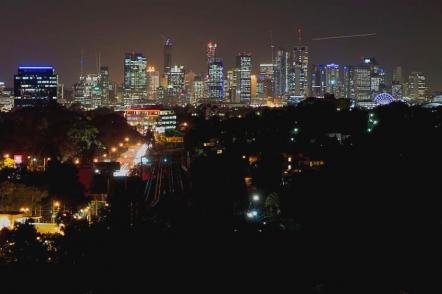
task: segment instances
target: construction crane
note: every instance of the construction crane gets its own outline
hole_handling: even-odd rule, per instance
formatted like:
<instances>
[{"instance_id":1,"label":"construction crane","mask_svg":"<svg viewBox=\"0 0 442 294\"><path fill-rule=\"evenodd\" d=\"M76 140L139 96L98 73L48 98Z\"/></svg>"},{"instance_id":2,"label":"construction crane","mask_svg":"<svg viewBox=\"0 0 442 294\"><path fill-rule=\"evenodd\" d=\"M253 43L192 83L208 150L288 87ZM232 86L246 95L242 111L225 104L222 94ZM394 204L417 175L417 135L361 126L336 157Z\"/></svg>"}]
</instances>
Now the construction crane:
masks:
<instances>
[{"instance_id":1,"label":"construction crane","mask_svg":"<svg viewBox=\"0 0 442 294\"><path fill-rule=\"evenodd\" d=\"M333 36L327 37L323 37L311 39L314 41L318 41L331 40L338 39L355 38L359 38L376 36L378 34L374 33L368 33L366 34L345 35Z\"/></svg>"}]
</instances>

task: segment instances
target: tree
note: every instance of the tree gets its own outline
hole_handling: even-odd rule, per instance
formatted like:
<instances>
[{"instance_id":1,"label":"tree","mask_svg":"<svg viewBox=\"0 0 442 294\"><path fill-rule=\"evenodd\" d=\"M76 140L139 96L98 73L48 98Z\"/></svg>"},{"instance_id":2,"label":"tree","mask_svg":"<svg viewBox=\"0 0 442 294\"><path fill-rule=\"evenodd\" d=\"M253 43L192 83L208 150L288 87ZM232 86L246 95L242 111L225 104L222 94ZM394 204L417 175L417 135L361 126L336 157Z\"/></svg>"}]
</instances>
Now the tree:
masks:
<instances>
[{"instance_id":1,"label":"tree","mask_svg":"<svg viewBox=\"0 0 442 294\"><path fill-rule=\"evenodd\" d=\"M41 203L42 200L48 196L48 192L46 190L31 186L29 186L19 183L15 183L7 181L0 183L0 211L19 211L20 209L25 207L31 210Z\"/></svg>"}]
</instances>

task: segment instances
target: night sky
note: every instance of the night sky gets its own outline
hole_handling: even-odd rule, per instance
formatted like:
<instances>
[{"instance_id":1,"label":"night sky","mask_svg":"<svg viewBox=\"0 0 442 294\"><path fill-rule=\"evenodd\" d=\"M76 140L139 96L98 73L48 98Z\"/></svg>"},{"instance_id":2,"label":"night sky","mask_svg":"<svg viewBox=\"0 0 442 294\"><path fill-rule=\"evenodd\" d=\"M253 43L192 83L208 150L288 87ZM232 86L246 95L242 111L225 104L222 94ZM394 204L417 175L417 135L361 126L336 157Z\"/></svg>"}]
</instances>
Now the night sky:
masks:
<instances>
[{"instance_id":1,"label":"night sky","mask_svg":"<svg viewBox=\"0 0 442 294\"><path fill-rule=\"evenodd\" d=\"M310 0L306 1L288 0L205 0L1 0L0 5L0 81L6 81L9 87L18 64L22 63L53 64L65 84L69 86L77 80L80 72L80 51L84 48L87 72L96 72L96 55L101 51L102 65L109 65L114 81L122 81L122 59L125 52L135 51L145 53L150 64L162 67L162 50L163 36L171 36L174 41L174 64L181 64L196 72L205 71L205 45L209 39L217 40L219 49L218 55L224 58L227 68L233 66L236 54L241 51L253 52L255 65L270 61L269 31L273 30L274 44L286 47L295 45L297 41L297 28L302 27L305 32L305 41L310 47L311 63L357 64L362 56L373 56L386 68L389 81L394 66L402 65L406 73L412 70L427 72L433 90L442 90L442 0ZM310 41L314 37L367 33L378 33L376 37L315 42Z\"/></svg>"}]
</instances>

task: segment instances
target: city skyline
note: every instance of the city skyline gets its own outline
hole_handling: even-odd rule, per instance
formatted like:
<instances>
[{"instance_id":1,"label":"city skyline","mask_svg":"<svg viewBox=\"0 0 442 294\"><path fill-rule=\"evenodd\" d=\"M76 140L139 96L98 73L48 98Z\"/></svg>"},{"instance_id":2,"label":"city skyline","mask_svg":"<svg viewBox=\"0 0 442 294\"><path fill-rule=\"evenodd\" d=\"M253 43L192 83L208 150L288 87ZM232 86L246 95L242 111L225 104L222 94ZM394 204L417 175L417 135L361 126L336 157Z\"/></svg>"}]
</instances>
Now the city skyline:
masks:
<instances>
[{"instance_id":1,"label":"city skyline","mask_svg":"<svg viewBox=\"0 0 442 294\"><path fill-rule=\"evenodd\" d=\"M258 73L260 63L267 63L271 60L270 35L272 31L274 45L290 49L298 44L297 28L303 28L304 43L309 46L311 64L357 64L362 56L374 56L385 67L387 81L391 82L392 70L397 66L401 66L406 74L415 71L425 72L429 77L429 83L433 90L442 89L442 74L438 69L442 66L438 54L440 42L436 37L440 30L436 20L440 16L439 3L432 1L424 6L408 1L385 3L378 1L357 4L346 1L333 1L327 4L280 1L276 3L255 3L251 1L241 1L236 4L228 0L215 9L205 10L204 2L197 0L188 2L184 5L175 1L151 1L149 5L133 0L128 3L140 5L129 18L121 14L122 3L118 1L107 1L107 6L103 7L103 1L94 1L86 11L84 1L60 5L57 1L47 0L36 4L25 1L19 3L5 2L6 13L0 20L1 33L10 37L10 43L0 47L0 81L5 81L8 87L12 87L12 75L19 64L53 64L63 83L68 87L77 81L80 74L81 49L85 52L85 72L90 73L96 72L97 56L101 54L101 64L109 66L110 75L116 81L123 82L123 70L122 57L127 52L141 52L146 56L148 64L160 69L163 65L163 45L166 37L172 38L174 44L173 61L195 72L203 72L206 68L205 47L209 39L218 42L218 56L224 59L226 70L234 67L236 54L249 50L253 55L253 73ZM312 41L314 37L376 32L376 36L366 38ZM238 17L245 8L254 11L253 16ZM21 18L28 20L9 26L13 20ZM232 8L231 17L223 16L225 11ZM47 7L51 7L51 12L44 12Z\"/></svg>"}]
</instances>

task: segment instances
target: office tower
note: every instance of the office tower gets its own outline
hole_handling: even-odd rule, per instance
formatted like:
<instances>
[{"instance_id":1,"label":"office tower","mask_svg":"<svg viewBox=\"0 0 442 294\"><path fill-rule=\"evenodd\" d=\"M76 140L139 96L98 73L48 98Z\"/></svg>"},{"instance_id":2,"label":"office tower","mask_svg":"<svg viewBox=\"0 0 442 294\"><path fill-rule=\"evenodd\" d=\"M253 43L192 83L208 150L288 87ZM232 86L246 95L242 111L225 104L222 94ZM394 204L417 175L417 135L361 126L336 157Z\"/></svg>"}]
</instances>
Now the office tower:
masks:
<instances>
[{"instance_id":1,"label":"office tower","mask_svg":"<svg viewBox=\"0 0 442 294\"><path fill-rule=\"evenodd\" d=\"M343 98L352 99L354 98L354 72L353 67L349 65L346 65L342 67L342 96Z\"/></svg>"},{"instance_id":2,"label":"office tower","mask_svg":"<svg viewBox=\"0 0 442 294\"><path fill-rule=\"evenodd\" d=\"M172 54L173 44L171 39L169 38L167 38L164 44L164 62L163 67L164 65L163 72L164 76L168 76L167 75L172 67Z\"/></svg>"},{"instance_id":3,"label":"office tower","mask_svg":"<svg viewBox=\"0 0 442 294\"><path fill-rule=\"evenodd\" d=\"M420 72L413 72L409 75L408 84L408 97L414 100L417 100L423 102L427 100L428 98L428 94L427 79L424 73Z\"/></svg>"},{"instance_id":4,"label":"office tower","mask_svg":"<svg viewBox=\"0 0 442 294\"><path fill-rule=\"evenodd\" d=\"M207 83L208 89L208 99L220 100L224 98L224 63L222 59L214 57L210 57L208 65L208 79Z\"/></svg>"},{"instance_id":5,"label":"office tower","mask_svg":"<svg viewBox=\"0 0 442 294\"><path fill-rule=\"evenodd\" d=\"M96 74L87 74L82 76L81 75L79 82L74 85L74 101L80 104L87 109L93 109L102 106L102 93L100 83L100 76Z\"/></svg>"},{"instance_id":6,"label":"office tower","mask_svg":"<svg viewBox=\"0 0 442 294\"><path fill-rule=\"evenodd\" d=\"M356 66L354 69L354 78L355 98L359 101L367 101L371 100L371 71L369 67L368 66L360 65L361 66Z\"/></svg>"},{"instance_id":7,"label":"office tower","mask_svg":"<svg viewBox=\"0 0 442 294\"><path fill-rule=\"evenodd\" d=\"M207 53L208 63L209 63L215 58L216 58L217 43L212 41L209 41L207 47Z\"/></svg>"},{"instance_id":8,"label":"office tower","mask_svg":"<svg viewBox=\"0 0 442 294\"><path fill-rule=\"evenodd\" d=\"M328 94L332 94L336 97L340 97L340 90L341 84L340 73L340 69L339 65L335 64L329 64L325 66L326 78L326 91Z\"/></svg>"},{"instance_id":9,"label":"office tower","mask_svg":"<svg viewBox=\"0 0 442 294\"><path fill-rule=\"evenodd\" d=\"M257 76L255 75L251 75L251 98L256 98L257 96Z\"/></svg>"},{"instance_id":10,"label":"office tower","mask_svg":"<svg viewBox=\"0 0 442 294\"><path fill-rule=\"evenodd\" d=\"M252 57L250 53L240 53L237 57L237 63L236 61L237 71L237 92L239 95L239 99L241 103L250 103L251 99L251 81L252 61Z\"/></svg>"},{"instance_id":11,"label":"office tower","mask_svg":"<svg viewBox=\"0 0 442 294\"><path fill-rule=\"evenodd\" d=\"M371 97L373 98L385 90L385 72L383 68L379 66L375 58L363 58L362 60L364 65L370 69L370 77Z\"/></svg>"},{"instance_id":12,"label":"office tower","mask_svg":"<svg viewBox=\"0 0 442 294\"><path fill-rule=\"evenodd\" d=\"M44 104L52 101L56 101L58 94L58 78L53 67L48 65L49 66L20 66L18 69L18 73L14 77L14 106L16 107L33 106L37 104Z\"/></svg>"},{"instance_id":13,"label":"office tower","mask_svg":"<svg viewBox=\"0 0 442 294\"><path fill-rule=\"evenodd\" d=\"M190 103L197 103L203 99L205 98L205 80L203 75L197 75L194 77L193 86L193 101Z\"/></svg>"},{"instance_id":14,"label":"office tower","mask_svg":"<svg viewBox=\"0 0 442 294\"><path fill-rule=\"evenodd\" d=\"M394 69L393 73L392 86L392 90L391 88L393 98L396 100L402 99L404 95L403 86L403 75L402 68L399 66Z\"/></svg>"},{"instance_id":15,"label":"office tower","mask_svg":"<svg viewBox=\"0 0 442 294\"><path fill-rule=\"evenodd\" d=\"M257 96L261 98L267 98L272 96L273 94L273 87L274 69L274 65L272 64L260 64L260 68L257 83Z\"/></svg>"},{"instance_id":16,"label":"office tower","mask_svg":"<svg viewBox=\"0 0 442 294\"><path fill-rule=\"evenodd\" d=\"M290 63L289 53L281 48L277 50L276 55L274 59L274 96L281 98L286 97L288 94L289 87L288 83Z\"/></svg>"},{"instance_id":17,"label":"office tower","mask_svg":"<svg viewBox=\"0 0 442 294\"><path fill-rule=\"evenodd\" d=\"M2 94L6 87L4 82L0 82L0 94Z\"/></svg>"},{"instance_id":18,"label":"office tower","mask_svg":"<svg viewBox=\"0 0 442 294\"><path fill-rule=\"evenodd\" d=\"M314 97L319 98L323 98L326 91L326 69L325 65L319 64L321 65L313 65L312 67L311 80L311 95Z\"/></svg>"},{"instance_id":19,"label":"office tower","mask_svg":"<svg viewBox=\"0 0 442 294\"><path fill-rule=\"evenodd\" d=\"M235 69L227 71L227 74L225 84L225 90L226 88L225 94L225 98L229 100L231 102L238 102L239 104L239 95L237 99L237 76L238 72L237 69Z\"/></svg>"},{"instance_id":20,"label":"office tower","mask_svg":"<svg viewBox=\"0 0 442 294\"><path fill-rule=\"evenodd\" d=\"M145 57L140 53L126 53L124 60L124 106L131 106L137 104L142 104L147 98L147 61Z\"/></svg>"},{"instance_id":21,"label":"office tower","mask_svg":"<svg viewBox=\"0 0 442 294\"><path fill-rule=\"evenodd\" d=\"M298 46L293 49L292 56L293 67L294 75L294 96L299 97L307 97L309 94L309 77L308 73L309 59L309 52L307 46Z\"/></svg>"},{"instance_id":22,"label":"office tower","mask_svg":"<svg viewBox=\"0 0 442 294\"><path fill-rule=\"evenodd\" d=\"M194 97L194 80L196 76L195 72L191 71L185 73L185 97L186 95L185 102L188 103L193 103Z\"/></svg>"},{"instance_id":23,"label":"office tower","mask_svg":"<svg viewBox=\"0 0 442 294\"><path fill-rule=\"evenodd\" d=\"M102 66L100 67L99 80L99 85L101 92L101 105L109 105L110 103L110 99L111 83L110 79L109 68L106 66Z\"/></svg>"},{"instance_id":24,"label":"office tower","mask_svg":"<svg viewBox=\"0 0 442 294\"><path fill-rule=\"evenodd\" d=\"M173 66L168 74L168 80L167 78L168 83L167 94L170 97L180 98L184 95L185 89L185 73L184 66L180 66L174 65L176 66Z\"/></svg>"},{"instance_id":25,"label":"office tower","mask_svg":"<svg viewBox=\"0 0 442 294\"><path fill-rule=\"evenodd\" d=\"M159 71L157 71L155 67L151 66L147 68L147 95L149 100L156 100L157 98L157 90L160 86L160 75Z\"/></svg>"}]
</instances>

